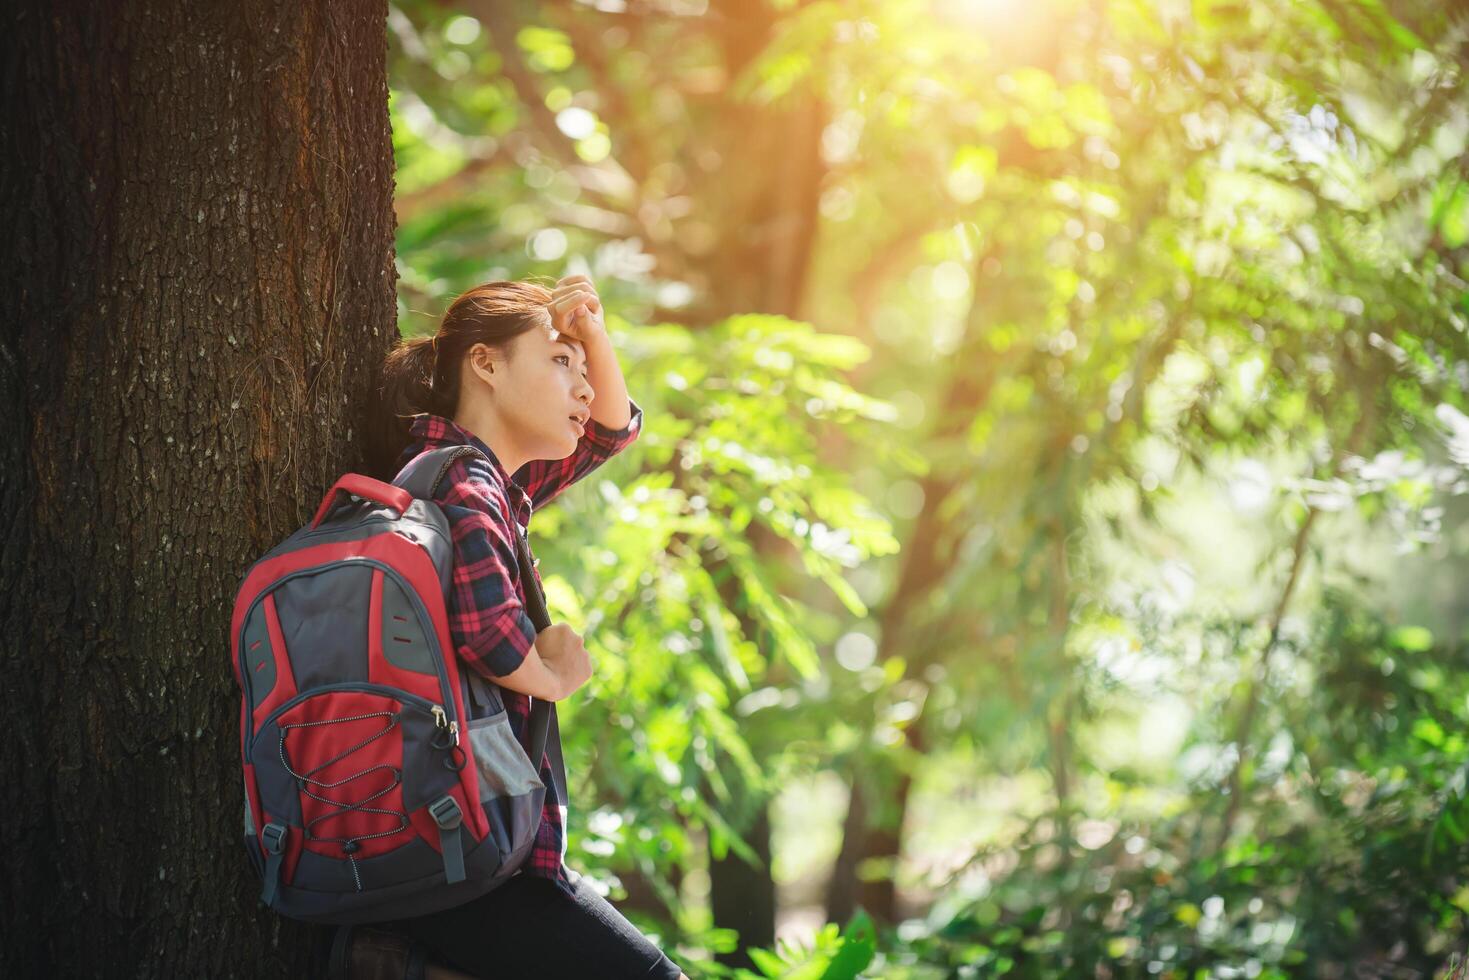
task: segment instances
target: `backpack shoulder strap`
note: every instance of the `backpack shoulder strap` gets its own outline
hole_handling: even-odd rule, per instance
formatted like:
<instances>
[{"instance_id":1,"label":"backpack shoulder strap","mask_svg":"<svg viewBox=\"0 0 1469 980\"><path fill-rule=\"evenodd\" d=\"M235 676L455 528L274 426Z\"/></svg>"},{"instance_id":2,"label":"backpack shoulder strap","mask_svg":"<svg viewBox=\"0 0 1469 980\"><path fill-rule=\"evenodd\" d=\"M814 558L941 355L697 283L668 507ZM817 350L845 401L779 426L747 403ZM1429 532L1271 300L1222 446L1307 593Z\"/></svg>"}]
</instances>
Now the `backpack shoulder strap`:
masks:
<instances>
[{"instance_id":1,"label":"backpack shoulder strap","mask_svg":"<svg viewBox=\"0 0 1469 980\"><path fill-rule=\"evenodd\" d=\"M444 476L457 459L472 455L488 461L482 452L471 446L463 445L450 445L422 453L407 464L393 480L393 485L409 492L414 498L431 500ZM517 559L522 582L526 586L523 601L537 631L547 628L551 622L545 603L545 598L533 570L534 562L524 530L512 519L515 531Z\"/></svg>"},{"instance_id":2,"label":"backpack shoulder strap","mask_svg":"<svg viewBox=\"0 0 1469 980\"><path fill-rule=\"evenodd\" d=\"M566 778L554 703L533 697L530 715L531 745L530 758L538 770L543 754L552 764L554 786L548 789L562 806L567 802ZM431 500L444 476L455 460L469 455L485 456L472 446L454 445L424 452L409 462L393 480L393 485L408 491L414 498ZM517 525L515 529L520 577L525 586L522 597L537 633L549 627L550 619L544 597L533 570L533 560L523 530ZM483 683L476 673L470 671L469 681ZM491 703L490 697L483 697L482 702Z\"/></svg>"},{"instance_id":3,"label":"backpack shoulder strap","mask_svg":"<svg viewBox=\"0 0 1469 980\"><path fill-rule=\"evenodd\" d=\"M422 453L406 464L393 481L393 485L408 491L416 499L432 499L441 481L454 461L461 457L474 455L484 459L484 455L472 446L460 445L450 445Z\"/></svg>"}]
</instances>

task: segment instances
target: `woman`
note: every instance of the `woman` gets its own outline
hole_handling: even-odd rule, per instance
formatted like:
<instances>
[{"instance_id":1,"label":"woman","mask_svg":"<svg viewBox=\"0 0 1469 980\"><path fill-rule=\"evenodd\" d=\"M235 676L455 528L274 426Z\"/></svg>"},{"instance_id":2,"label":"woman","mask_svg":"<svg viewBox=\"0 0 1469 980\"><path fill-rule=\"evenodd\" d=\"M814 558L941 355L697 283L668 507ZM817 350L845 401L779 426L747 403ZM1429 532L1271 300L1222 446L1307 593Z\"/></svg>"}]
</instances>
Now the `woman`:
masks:
<instances>
[{"instance_id":1,"label":"woman","mask_svg":"<svg viewBox=\"0 0 1469 980\"><path fill-rule=\"evenodd\" d=\"M533 512L637 439L642 411L631 399L606 331L600 299L587 276L567 276L551 290L531 282L490 282L473 288L452 302L434 338L415 338L396 347L385 363L384 401L401 418L413 413L400 466L424 451L451 444L472 445L491 461L458 459L448 470L435 496L451 525L454 550L453 584L448 612L453 641L462 664L501 686L512 729L529 752L529 697L557 700L568 697L590 677L591 665L581 637L563 623L537 633L522 604L517 557L516 538ZM523 871L482 898L443 912L384 924L422 944L435 958L482 977L589 977L688 980L681 970L565 863L566 787L555 785L548 759L541 759L539 772L548 789L540 832Z\"/></svg>"}]
</instances>

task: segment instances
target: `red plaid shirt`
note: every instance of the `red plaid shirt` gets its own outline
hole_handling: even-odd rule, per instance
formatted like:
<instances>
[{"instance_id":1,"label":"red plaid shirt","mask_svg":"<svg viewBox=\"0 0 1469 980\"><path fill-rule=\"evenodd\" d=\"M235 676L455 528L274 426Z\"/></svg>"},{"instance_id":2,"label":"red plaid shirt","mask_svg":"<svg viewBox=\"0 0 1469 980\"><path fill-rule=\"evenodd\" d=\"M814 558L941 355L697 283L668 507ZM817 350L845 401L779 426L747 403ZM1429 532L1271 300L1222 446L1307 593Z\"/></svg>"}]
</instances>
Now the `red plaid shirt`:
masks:
<instances>
[{"instance_id":1,"label":"red plaid shirt","mask_svg":"<svg viewBox=\"0 0 1469 980\"><path fill-rule=\"evenodd\" d=\"M454 550L452 581L447 610L451 634L459 660L493 682L516 670L535 640L536 631L523 605L513 519L527 529L533 509L543 506L633 442L641 432L642 410L630 399L631 419L625 428L615 431L591 419L574 452L562 460L532 460L510 476L488 445L452 420L430 414L417 415L409 429L415 441L406 448L398 461L400 469L421 452L447 445L471 445L490 459L490 466L475 458L456 460L440 483L435 498L450 523ZM540 829L524 871L552 879L570 894L574 885L566 870L565 809L548 793ZM529 753L529 696L501 687L512 731ZM539 765L541 778L548 787L553 785L551 762L544 756ZM567 788L562 786L560 796L569 799Z\"/></svg>"}]
</instances>

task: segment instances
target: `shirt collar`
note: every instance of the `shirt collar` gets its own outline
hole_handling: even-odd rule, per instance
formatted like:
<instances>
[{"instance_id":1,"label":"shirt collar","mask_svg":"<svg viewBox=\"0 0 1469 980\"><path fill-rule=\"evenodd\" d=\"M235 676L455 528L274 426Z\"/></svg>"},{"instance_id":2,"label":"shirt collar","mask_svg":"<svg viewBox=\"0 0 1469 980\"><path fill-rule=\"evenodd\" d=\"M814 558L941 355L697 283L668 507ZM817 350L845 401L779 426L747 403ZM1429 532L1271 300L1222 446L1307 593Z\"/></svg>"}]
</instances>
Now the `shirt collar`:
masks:
<instances>
[{"instance_id":1,"label":"shirt collar","mask_svg":"<svg viewBox=\"0 0 1469 980\"><path fill-rule=\"evenodd\" d=\"M477 449L488 458L493 473L507 494L523 527L528 525L532 508L531 499L522 486L513 479L492 449L477 436L451 419L429 413L415 415L408 431L416 440L406 447L399 461L400 469L422 452L448 445L466 445Z\"/></svg>"}]
</instances>

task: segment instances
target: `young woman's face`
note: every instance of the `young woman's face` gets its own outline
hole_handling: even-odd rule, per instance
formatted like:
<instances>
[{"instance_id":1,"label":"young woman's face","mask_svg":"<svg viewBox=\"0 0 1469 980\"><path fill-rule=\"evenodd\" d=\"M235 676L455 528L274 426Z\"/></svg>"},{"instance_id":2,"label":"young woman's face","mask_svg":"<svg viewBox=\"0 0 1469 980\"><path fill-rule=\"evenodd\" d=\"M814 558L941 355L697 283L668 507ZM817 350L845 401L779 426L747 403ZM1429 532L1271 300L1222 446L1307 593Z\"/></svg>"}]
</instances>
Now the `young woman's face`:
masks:
<instances>
[{"instance_id":1,"label":"young woman's face","mask_svg":"<svg viewBox=\"0 0 1469 980\"><path fill-rule=\"evenodd\" d=\"M588 381L584 348L578 340L555 333L550 327L538 327L518 336L508 361L496 361L495 399L501 415L517 434L517 440L530 459L562 459L573 452L589 421L589 407L595 394Z\"/></svg>"}]
</instances>

